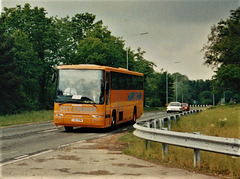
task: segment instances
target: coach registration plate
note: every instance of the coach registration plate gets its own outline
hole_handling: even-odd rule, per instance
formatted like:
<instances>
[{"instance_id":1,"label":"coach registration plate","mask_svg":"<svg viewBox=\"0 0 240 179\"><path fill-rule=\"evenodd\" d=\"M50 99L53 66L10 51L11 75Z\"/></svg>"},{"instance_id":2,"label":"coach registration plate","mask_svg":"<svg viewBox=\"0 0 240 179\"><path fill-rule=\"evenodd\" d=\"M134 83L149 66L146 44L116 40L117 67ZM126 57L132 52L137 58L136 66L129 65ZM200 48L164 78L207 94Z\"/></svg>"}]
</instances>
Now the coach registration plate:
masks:
<instances>
[{"instance_id":1,"label":"coach registration plate","mask_svg":"<svg viewBox=\"0 0 240 179\"><path fill-rule=\"evenodd\" d=\"M72 122L83 122L83 119L72 119Z\"/></svg>"}]
</instances>

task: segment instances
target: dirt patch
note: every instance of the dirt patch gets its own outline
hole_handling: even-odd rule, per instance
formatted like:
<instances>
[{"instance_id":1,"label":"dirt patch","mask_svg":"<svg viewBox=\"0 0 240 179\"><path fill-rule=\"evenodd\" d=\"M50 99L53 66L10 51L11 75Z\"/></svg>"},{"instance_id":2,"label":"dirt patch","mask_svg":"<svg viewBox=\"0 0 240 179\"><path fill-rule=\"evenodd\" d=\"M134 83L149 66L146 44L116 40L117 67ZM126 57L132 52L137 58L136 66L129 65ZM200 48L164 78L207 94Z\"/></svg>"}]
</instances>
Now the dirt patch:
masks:
<instances>
[{"instance_id":1,"label":"dirt patch","mask_svg":"<svg viewBox=\"0 0 240 179\"><path fill-rule=\"evenodd\" d=\"M109 158L109 160L118 160L115 158Z\"/></svg>"},{"instance_id":2,"label":"dirt patch","mask_svg":"<svg viewBox=\"0 0 240 179\"><path fill-rule=\"evenodd\" d=\"M76 172L72 174L78 174L93 175L98 175L96 176L101 175L111 175L115 174L105 170L96 170L98 171L84 172Z\"/></svg>"},{"instance_id":3,"label":"dirt patch","mask_svg":"<svg viewBox=\"0 0 240 179\"><path fill-rule=\"evenodd\" d=\"M141 174L137 174L129 173L125 173L122 175L131 176L141 176Z\"/></svg>"},{"instance_id":4,"label":"dirt patch","mask_svg":"<svg viewBox=\"0 0 240 179\"><path fill-rule=\"evenodd\" d=\"M81 158L77 156L73 155L58 155L58 159L63 160L67 160L80 161Z\"/></svg>"},{"instance_id":5,"label":"dirt patch","mask_svg":"<svg viewBox=\"0 0 240 179\"><path fill-rule=\"evenodd\" d=\"M25 163L22 163L18 164L18 166L27 166L29 165Z\"/></svg>"},{"instance_id":6,"label":"dirt patch","mask_svg":"<svg viewBox=\"0 0 240 179\"><path fill-rule=\"evenodd\" d=\"M54 170L59 171L63 173L71 173L69 172L70 168L63 168L61 169L56 169Z\"/></svg>"},{"instance_id":7,"label":"dirt patch","mask_svg":"<svg viewBox=\"0 0 240 179\"><path fill-rule=\"evenodd\" d=\"M69 152L71 152L72 149L71 146L66 146L68 147L61 147L54 150L58 151Z\"/></svg>"},{"instance_id":8,"label":"dirt patch","mask_svg":"<svg viewBox=\"0 0 240 179\"><path fill-rule=\"evenodd\" d=\"M48 160L46 159L35 159L35 161L39 163L46 162Z\"/></svg>"},{"instance_id":9,"label":"dirt patch","mask_svg":"<svg viewBox=\"0 0 240 179\"><path fill-rule=\"evenodd\" d=\"M42 158L38 158L40 159L34 159L35 162L40 163L46 162L50 160L53 160L55 158L46 158L48 159Z\"/></svg>"},{"instance_id":10,"label":"dirt patch","mask_svg":"<svg viewBox=\"0 0 240 179\"><path fill-rule=\"evenodd\" d=\"M98 138L99 139L88 140L87 143L94 143L93 145L85 146L83 146L87 148L88 149L106 149L110 151L121 151L127 147L128 145L127 143L119 141L118 139L122 136L126 134L125 132L123 133L121 133L112 135L108 135L104 137Z\"/></svg>"},{"instance_id":11,"label":"dirt patch","mask_svg":"<svg viewBox=\"0 0 240 179\"><path fill-rule=\"evenodd\" d=\"M111 165L115 166L122 167L126 165L127 164L121 163L116 163Z\"/></svg>"},{"instance_id":12,"label":"dirt patch","mask_svg":"<svg viewBox=\"0 0 240 179\"><path fill-rule=\"evenodd\" d=\"M30 168L30 170L42 170L42 168Z\"/></svg>"},{"instance_id":13,"label":"dirt patch","mask_svg":"<svg viewBox=\"0 0 240 179\"><path fill-rule=\"evenodd\" d=\"M153 166L146 166L134 164L129 164L128 167L135 168L140 168L151 167Z\"/></svg>"}]
</instances>

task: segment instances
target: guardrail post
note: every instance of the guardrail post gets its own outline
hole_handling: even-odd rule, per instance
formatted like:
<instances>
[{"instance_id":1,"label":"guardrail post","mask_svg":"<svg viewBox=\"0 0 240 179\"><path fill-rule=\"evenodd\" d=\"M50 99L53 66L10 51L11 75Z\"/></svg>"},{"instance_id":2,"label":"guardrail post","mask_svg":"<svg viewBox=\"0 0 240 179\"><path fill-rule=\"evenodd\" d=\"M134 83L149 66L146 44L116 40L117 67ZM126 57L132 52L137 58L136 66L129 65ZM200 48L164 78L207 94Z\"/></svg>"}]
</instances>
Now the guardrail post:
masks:
<instances>
[{"instance_id":1,"label":"guardrail post","mask_svg":"<svg viewBox=\"0 0 240 179\"><path fill-rule=\"evenodd\" d=\"M171 130L171 119L172 118L168 117L168 130Z\"/></svg>"},{"instance_id":2,"label":"guardrail post","mask_svg":"<svg viewBox=\"0 0 240 179\"><path fill-rule=\"evenodd\" d=\"M158 126L160 130L161 128L161 119L158 119Z\"/></svg>"},{"instance_id":3,"label":"guardrail post","mask_svg":"<svg viewBox=\"0 0 240 179\"><path fill-rule=\"evenodd\" d=\"M153 124L153 128L157 129L156 119L155 121L154 119Z\"/></svg>"},{"instance_id":4,"label":"guardrail post","mask_svg":"<svg viewBox=\"0 0 240 179\"><path fill-rule=\"evenodd\" d=\"M165 157L165 155L167 159L168 157L168 144L162 143L162 158L164 161ZM168 130L168 128L162 128L162 130Z\"/></svg>"},{"instance_id":5,"label":"guardrail post","mask_svg":"<svg viewBox=\"0 0 240 179\"><path fill-rule=\"evenodd\" d=\"M199 167L200 167L201 154L199 149L194 149L194 168ZM194 132L194 134L199 135L200 135L200 132Z\"/></svg>"},{"instance_id":6,"label":"guardrail post","mask_svg":"<svg viewBox=\"0 0 240 179\"><path fill-rule=\"evenodd\" d=\"M175 115L173 117L174 119L175 124L177 122L177 118Z\"/></svg>"},{"instance_id":7,"label":"guardrail post","mask_svg":"<svg viewBox=\"0 0 240 179\"><path fill-rule=\"evenodd\" d=\"M150 141L149 140L145 140L145 148L148 149L150 148ZM150 128L150 124L151 123L147 122L147 128Z\"/></svg>"},{"instance_id":8,"label":"guardrail post","mask_svg":"<svg viewBox=\"0 0 240 179\"><path fill-rule=\"evenodd\" d=\"M164 127L163 120L164 119L159 119L159 129L162 129Z\"/></svg>"}]
</instances>

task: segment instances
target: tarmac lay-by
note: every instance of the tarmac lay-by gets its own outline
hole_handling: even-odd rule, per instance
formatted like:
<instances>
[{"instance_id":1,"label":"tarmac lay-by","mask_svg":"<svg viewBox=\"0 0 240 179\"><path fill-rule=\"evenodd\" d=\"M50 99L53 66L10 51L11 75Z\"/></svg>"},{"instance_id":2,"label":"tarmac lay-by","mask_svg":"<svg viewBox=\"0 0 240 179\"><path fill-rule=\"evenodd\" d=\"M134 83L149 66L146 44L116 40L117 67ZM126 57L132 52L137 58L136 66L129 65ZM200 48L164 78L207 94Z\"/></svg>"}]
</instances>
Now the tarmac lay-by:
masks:
<instances>
[{"instance_id":1,"label":"tarmac lay-by","mask_svg":"<svg viewBox=\"0 0 240 179\"><path fill-rule=\"evenodd\" d=\"M127 145L116 140L125 133L120 133L118 134L110 134L97 139L79 142L65 146L37 155L20 159L2 166L2 178L134 178L164 178L168 179L172 178L176 178L193 179L191 178L200 179L212 179L217 177L215 177L199 174L180 169L172 168L142 160L122 153L122 149Z\"/></svg>"}]
</instances>

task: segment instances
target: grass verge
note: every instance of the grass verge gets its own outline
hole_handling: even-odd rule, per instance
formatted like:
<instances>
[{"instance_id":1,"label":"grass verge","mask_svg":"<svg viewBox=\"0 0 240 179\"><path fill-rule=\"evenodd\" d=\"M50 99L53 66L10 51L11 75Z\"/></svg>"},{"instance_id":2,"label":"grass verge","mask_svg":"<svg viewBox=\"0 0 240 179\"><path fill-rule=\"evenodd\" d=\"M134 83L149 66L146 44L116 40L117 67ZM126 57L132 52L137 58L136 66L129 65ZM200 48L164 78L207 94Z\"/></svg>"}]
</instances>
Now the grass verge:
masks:
<instances>
[{"instance_id":1,"label":"grass verge","mask_svg":"<svg viewBox=\"0 0 240 179\"><path fill-rule=\"evenodd\" d=\"M201 162L200 167L194 169L193 162L193 156L194 154L193 149L189 149L180 147L173 146L169 146L169 153L167 158L162 159L162 144L154 142L151 142L150 148L146 149L145 146L145 140L138 138L133 135L133 130L126 135L121 137L119 140L128 143L128 147L123 151L126 154L154 162L163 164L168 166L175 167L206 174L215 176L235 178L240 178L240 158L219 154L208 152L201 151ZM198 114L180 118L180 119L176 124L172 124L172 130L176 131L187 132L191 133L194 132L200 132L205 135L208 135L235 138L240 138L240 117L239 113L240 109L240 105L236 106L222 106L212 109L206 110Z\"/></svg>"},{"instance_id":2,"label":"grass verge","mask_svg":"<svg viewBox=\"0 0 240 179\"><path fill-rule=\"evenodd\" d=\"M10 115L0 116L0 127L14 125L24 124L29 123L40 122L49 121L53 120L53 111L51 110L45 110L41 111L38 111L26 112L19 114L14 115Z\"/></svg>"}]
</instances>

